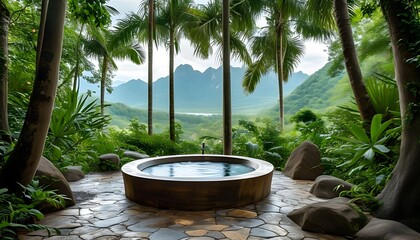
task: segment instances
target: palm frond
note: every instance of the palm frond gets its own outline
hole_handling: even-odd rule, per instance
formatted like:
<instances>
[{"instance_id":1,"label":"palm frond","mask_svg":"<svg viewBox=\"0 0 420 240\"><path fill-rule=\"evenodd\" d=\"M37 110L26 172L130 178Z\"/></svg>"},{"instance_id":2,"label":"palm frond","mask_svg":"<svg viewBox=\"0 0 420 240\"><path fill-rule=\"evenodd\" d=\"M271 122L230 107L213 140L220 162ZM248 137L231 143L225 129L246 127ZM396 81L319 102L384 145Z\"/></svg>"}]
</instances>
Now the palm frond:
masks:
<instances>
[{"instance_id":1,"label":"palm frond","mask_svg":"<svg viewBox=\"0 0 420 240\"><path fill-rule=\"evenodd\" d=\"M113 32L112 37L110 41L113 45L117 45L127 43L135 39L142 42L146 42L148 34L147 31L148 18L143 18L136 14L132 12L126 15L126 17L118 21Z\"/></svg>"},{"instance_id":2,"label":"palm frond","mask_svg":"<svg viewBox=\"0 0 420 240\"><path fill-rule=\"evenodd\" d=\"M232 33L230 36L230 41L231 53L233 57L244 62L244 63L248 65L251 64L252 60L247 48L247 47L243 38L242 38L237 34Z\"/></svg>"},{"instance_id":3,"label":"palm frond","mask_svg":"<svg viewBox=\"0 0 420 240\"><path fill-rule=\"evenodd\" d=\"M304 45L301 39L300 38L295 36L296 37L287 38L285 42L286 42L287 47L285 48L284 63L283 69L284 71L284 80L286 83L289 77L292 73L293 73L295 68L296 68L300 61L300 58L303 57L304 53Z\"/></svg>"},{"instance_id":4,"label":"palm frond","mask_svg":"<svg viewBox=\"0 0 420 240\"><path fill-rule=\"evenodd\" d=\"M245 73L244 78L242 82L242 85L246 93L251 93L253 92L260 81L262 76L266 73L267 73L270 68L268 67L263 55L261 55L259 59L258 59L252 64L248 67Z\"/></svg>"}]
</instances>

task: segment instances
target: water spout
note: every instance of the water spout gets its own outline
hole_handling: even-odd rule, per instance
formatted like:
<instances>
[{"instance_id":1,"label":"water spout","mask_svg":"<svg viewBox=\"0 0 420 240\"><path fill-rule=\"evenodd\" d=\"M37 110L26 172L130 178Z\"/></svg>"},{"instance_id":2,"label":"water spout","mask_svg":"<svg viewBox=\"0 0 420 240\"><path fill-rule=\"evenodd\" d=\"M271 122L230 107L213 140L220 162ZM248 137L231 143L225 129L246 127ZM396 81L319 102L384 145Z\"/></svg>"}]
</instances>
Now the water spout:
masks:
<instances>
[{"instance_id":1,"label":"water spout","mask_svg":"<svg viewBox=\"0 0 420 240\"><path fill-rule=\"evenodd\" d=\"M205 144L204 141L201 145L201 151L204 156L205 150Z\"/></svg>"}]
</instances>

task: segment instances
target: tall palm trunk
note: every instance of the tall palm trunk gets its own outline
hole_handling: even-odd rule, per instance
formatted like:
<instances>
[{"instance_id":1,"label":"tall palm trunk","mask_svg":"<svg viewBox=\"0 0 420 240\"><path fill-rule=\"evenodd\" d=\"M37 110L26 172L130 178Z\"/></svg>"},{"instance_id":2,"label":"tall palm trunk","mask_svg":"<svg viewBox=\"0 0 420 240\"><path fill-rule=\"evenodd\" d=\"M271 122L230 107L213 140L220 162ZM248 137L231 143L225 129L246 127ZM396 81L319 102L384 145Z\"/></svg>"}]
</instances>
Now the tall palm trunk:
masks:
<instances>
[{"instance_id":1,"label":"tall palm trunk","mask_svg":"<svg viewBox=\"0 0 420 240\"><path fill-rule=\"evenodd\" d=\"M169 110L170 140L174 142L176 137L175 132L175 117L174 96L174 58L175 52L174 37L174 32L173 28L171 28L170 33L170 40L169 47L170 53L169 51L170 56L169 63Z\"/></svg>"},{"instance_id":2,"label":"tall palm trunk","mask_svg":"<svg viewBox=\"0 0 420 240\"><path fill-rule=\"evenodd\" d=\"M380 0L381 7L388 24L391 40L393 52L395 69L395 75L399 91L399 95L401 114L403 117L402 126L402 137L400 151L400 157L389 182L379 196L379 198L383 203L375 215L381 218L390 219L402 222L417 231L420 231L420 212L416 209L420 209L420 177L419 179L420 167L419 161L420 153L420 109L419 105L420 101L420 67L415 65L417 63L410 63L408 59L417 57L416 52L412 50L412 46L418 42L420 38L420 30L418 25L413 26L412 21L418 21L418 13L407 7L409 1L393 0Z\"/></svg>"},{"instance_id":3,"label":"tall palm trunk","mask_svg":"<svg viewBox=\"0 0 420 240\"><path fill-rule=\"evenodd\" d=\"M153 50L154 28L154 0L149 0L148 25L148 134L151 135L153 134Z\"/></svg>"},{"instance_id":4,"label":"tall palm trunk","mask_svg":"<svg viewBox=\"0 0 420 240\"><path fill-rule=\"evenodd\" d=\"M281 25L281 21L279 21L276 28L277 33L276 35L277 39L276 44L277 44L276 57L278 83L279 99L279 125L280 129L283 129L284 125L284 110L283 91L284 71L283 42L283 33Z\"/></svg>"},{"instance_id":5,"label":"tall palm trunk","mask_svg":"<svg viewBox=\"0 0 420 240\"><path fill-rule=\"evenodd\" d=\"M223 55L223 132L224 154L227 155L232 155L232 127L231 123L232 119L231 112L231 89L230 58L230 20L230 9L229 0L223 0L222 15L222 19Z\"/></svg>"},{"instance_id":6,"label":"tall palm trunk","mask_svg":"<svg viewBox=\"0 0 420 240\"><path fill-rule=\"evenodd\" d=\"M10 19L10 15L9 11L2 0L0 3L0 112L0 132L1 140L11 143L11 137L9 132L8 113L8 51L8 36Z\"/></svg>"},{"instance_id":7,"label":"tall palm trunk","mask_svg":"<svg viewBox=\"0 0 420 240\"><path fill-rule=\"evenodd\" d=\"M82 36L83 31L85 24L86 23L82 23L81 28L79 32L78 38L76 46L76 65L74 69L73 86L73 90L77 89L77 88L79 81L79 77L80 59L80 52L81 52L80 48Z\"/></svg>"},{"instance_id":8,"label":"tall palm trunk","mask_svg":"<svg viewBox=\"0 0 420 240\"><path fill-rule=\"evenodd\" d=\"M100 101L101 115L105 114L104 113L105 92L106 84L106 76L108 68L109 60L107 56L105 55L103 59L102 68L102 72L100 90Z\"/></svg>"},{"instance_id":9,"label":"tall palm trunk","mask_svg":"<svg viewBox=\"0 0 420 240\"><path fill-rule=\"evenodd\" d=\"M371 102L364 83L357 56L356 49L354 44L352 30L348 11L348 7L347 0L334 0L334 7L336 22L338 27L343 53L345 60L345 64L347 72L353 92L362 120L365 124L365 126L368 126L374 115L375 111Z\"/></svg>"},{"instance_id":10,"label":"tall palm trunk","mask_svg":"<svg viewBox=\"0 0 420 240\"><path fill-rule=\"evenodd\" d=\"M45 18L45 25L41 22L39 39L43 39L38 43L39 57L37 63L36 75L33 90L22 130L20 136L16 145L8 160L2 168L0 174L0 188L7 188L12 192L16 192L20 190L18 183L25 185L30 183L36 171L44 146L51 118L57 86L59 74L59 70L62 48L64 24L66 9L66 0L43 0L43 5L48 9L42 9L42 15L41 19Z\"/></svg>"}]
</instances>

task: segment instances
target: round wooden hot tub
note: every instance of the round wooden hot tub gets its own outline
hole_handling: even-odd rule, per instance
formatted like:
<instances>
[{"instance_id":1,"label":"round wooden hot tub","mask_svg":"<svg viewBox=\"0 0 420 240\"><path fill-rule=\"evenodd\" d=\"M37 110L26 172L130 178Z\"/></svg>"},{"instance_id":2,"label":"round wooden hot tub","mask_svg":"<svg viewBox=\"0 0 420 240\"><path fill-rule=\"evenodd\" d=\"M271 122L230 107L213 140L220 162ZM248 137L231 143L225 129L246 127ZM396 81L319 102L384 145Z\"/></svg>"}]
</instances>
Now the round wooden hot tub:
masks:
<instances>
[{"instance_id":1,"label":"round wooden hot tub","mask_svg":"<svg viewBox=\"0 0 420 240\"><path fill-rule=\"evenodd\" d=\"M126 198L140 204L158 208L168 209L191 210L206 210L238 207L258 202L270 195L273 170L273 165L265 161L246 157L226 155L200 155L185 155L165 156L132 161L122 167ZM158 165L179 162L213 162L227 164L243 165L252 169L250 172L232 176L214 177L210 177L197 175L189 176L158 176L142 171L150 167Z\"/></svg>"}]
</instances>

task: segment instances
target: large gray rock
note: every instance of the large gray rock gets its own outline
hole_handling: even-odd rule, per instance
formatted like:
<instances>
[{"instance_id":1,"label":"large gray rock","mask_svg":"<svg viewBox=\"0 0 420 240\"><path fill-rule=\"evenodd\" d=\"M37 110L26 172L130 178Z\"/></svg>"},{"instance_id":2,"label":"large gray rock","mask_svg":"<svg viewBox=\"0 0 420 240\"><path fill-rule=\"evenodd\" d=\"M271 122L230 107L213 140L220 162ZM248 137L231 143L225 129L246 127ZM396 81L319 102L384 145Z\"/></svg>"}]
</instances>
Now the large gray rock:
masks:
<instances>
[{"instance_id":1,"label":"large gray rock","mask_svg":"<svg viewBox=\"0 0 420 240\"><path fill-rule=\"evenodd\" d=\"M82 171L82 167L80 166L67 166L69 167L65 167L62 173L68 182L73 182L78 181L84 178L85 176L84 172Z\"/></svg>"},{"instance_id":2,"label":"large gray rock","mask_svg":"<svg viewBox=\"0 0 420 240\"><path fill-rule=\"evenodd\" d=\"M99 166L102 171L116 170L119 169L120 163L120 159L118 155L113 153L107 153L109 154L104 154L99 156L99 161L100 159Z\"/></svg>"},{"instance_id":3,"label":"large gray rock","mask_svg":"<svg viewBox=\"0 0 420 240\"><path fill-rule=\"evenodd\" d=\"M420 240L420 233L415 231L403 224L395 221L380 219L376 218L372 218L368 224L356 234L356 239L363 240Z\"/></svg>"},{"instance_id":4,"label":"large gray rock","mask_svg":"<svg viewBox=\"0 0 420 240\"><path fill-rule=\"evenodd\" d=\"M287 176L293 179L306 180L314 180L323 173L323 168L320 161L320 152L317 146L309 141L305 141L293 151L286 163L283 173Z\"/></svg>"},{"instance_id":5,"label":"large gray rock","mask_svg":"<svg viewBox=\"0 0 420 240\"><path fill-rule=\"evenodd\" d=\"M49 160L44 157L41 157L37 170L35 174L38 178L41 186L46 186L46 190L55 190L59 194L65 195L68 199L66 201L66 207L75 205L75 199L72 191L66 179L63 175ZM50 210L57 210L55 209L47 208Z\"/></svg>"},{"instance_id":6,"label":"large gray rock","mask_svg":"<svg viewBox=\"0 0 420 240\"><path fill-rule=\"evenodd\" d=\"M352 208L347 202L351 199L339 197L325 202L315 203L293 211L287 215L288 217L297 224L301 226L302 230L321 233L344 236L354 236L360 229L364 227L367 222L367 217L362 213Z\"/></svg>"},{"instance_id":7,"label":"large gray rock","mask_svg":"<svg viewBox=\"0 0 420 240\"><path fill-rule=\"evenodd\" d=\"M146 154L144 154L134 151L126 151L122 154L126 157L129 157L135 159L141 159L148 158L150 157Z\"/></svg>"},{"instance_id":8,"label":"large gray rock","mask_svg":"<svg viewBox=\"0 0 420 240\"><path fill-rule=\"evenodd\" d=\"M321 198L330 199L334 198L339 197L339 195L342 191L346 191L351 189L353 185L341 179L332 176L326 175L321 175L316 178L315 181L310 190L310 194L311 193L317 197Z\"/></svg>"}]
</instances>

